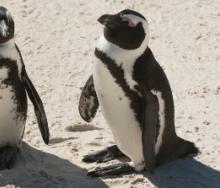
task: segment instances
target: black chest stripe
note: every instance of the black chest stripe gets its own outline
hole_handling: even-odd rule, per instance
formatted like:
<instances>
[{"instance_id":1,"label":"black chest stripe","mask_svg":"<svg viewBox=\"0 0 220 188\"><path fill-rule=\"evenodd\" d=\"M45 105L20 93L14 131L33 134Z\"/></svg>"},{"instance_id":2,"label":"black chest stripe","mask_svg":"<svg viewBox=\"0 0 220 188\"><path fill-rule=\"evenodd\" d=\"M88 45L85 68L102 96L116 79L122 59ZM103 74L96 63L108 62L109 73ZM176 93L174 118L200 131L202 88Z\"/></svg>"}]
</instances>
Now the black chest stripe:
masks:
<instances>
[{"instance_id":1,"label":"black chest stripe","mask_svg":"<svg viewBox=\"0 0 220 188\"><path fill-rule=\"evenodd\" d=\"M100 59L103 62L110 72L115 79L115 82L121 87L125 94L130 100L130 105L131 109L133 109L136 118L139 123L141 123L141 97L135 91L131 90L127 83L125 79L124 72L124 71L121 66L117 65L114 60L106 56L106 54L102 52L97 49L95 49L95 53L96 57Z\"/></svg>"}]
</instances>

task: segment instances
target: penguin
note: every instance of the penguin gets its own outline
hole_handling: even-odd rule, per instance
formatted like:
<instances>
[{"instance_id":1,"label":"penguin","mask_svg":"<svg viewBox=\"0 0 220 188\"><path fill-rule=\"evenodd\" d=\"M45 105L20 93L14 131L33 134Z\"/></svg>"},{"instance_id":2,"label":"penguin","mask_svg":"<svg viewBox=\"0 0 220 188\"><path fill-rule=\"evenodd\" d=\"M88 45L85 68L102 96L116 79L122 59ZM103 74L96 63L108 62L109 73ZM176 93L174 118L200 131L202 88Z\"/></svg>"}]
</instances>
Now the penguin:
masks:
<instances>
[{"instance_id":1,"label":"penguin","mask_svg":"<svg viewBox=\"0 0 220 188\"><path fill-rule=\"evenodd\" d=\"M126 9L114 14L106 14L101 16L98 20L104 27L103 33L98 40L95 50L96 61L93 73L89 78L82 90L79 102L79 112L82 118L87 122L91 122L95 116L100 105L105 119L109 125L114 137L116 144L84 156L83 162L105 162L119 157L126 156L131 160L127 163L120 163L95 169L88 172L88 176L98 177L112 175L119 175L134 172L140 172L145 170L153 173L156 167L179 158L185 157L190 154L194 154L198 153L197 147L191 142L178 137L175 130L174 113L174 103L170 85L168 80L163 70L155 58L149 46L149 27L146 18L141 14L133 10Z\"/></svg>"},{"instance_id":2,"label":"penguin","mask_svg":"<svg viewBox=\"0 0 220 188\"><path fill-rule=\"evenodd\" d=\"M49 133L48 124L43 104L34 86L29 78L27 73L25 67L20 51L14 40L14 22L11 13L4 7L0 7L0 170L12 168L14 165L21 147L25 126L27 115L27 95L28 95L34 107L35 112L37 119L38 124L44 141L47 145L49 142Z\"/></svg>"}]
</instances>

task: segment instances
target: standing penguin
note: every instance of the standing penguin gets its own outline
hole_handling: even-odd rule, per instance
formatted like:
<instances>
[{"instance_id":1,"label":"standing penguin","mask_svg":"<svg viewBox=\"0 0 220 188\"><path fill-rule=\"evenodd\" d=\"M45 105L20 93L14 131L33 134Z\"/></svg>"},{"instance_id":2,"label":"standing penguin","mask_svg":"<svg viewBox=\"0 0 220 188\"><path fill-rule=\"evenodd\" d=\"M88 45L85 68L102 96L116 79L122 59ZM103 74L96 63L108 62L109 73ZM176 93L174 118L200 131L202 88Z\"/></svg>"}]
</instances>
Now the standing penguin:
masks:
<instances>
[{"instance_id":1,"label":"standing penguin","mask_svg":"<svg viewBox=\"0 0 220 188\"><path fill-rule=\"evenodd\" d=\"M0 170L7 168L11 168L14 166L22 141L27 114L27 100L26 91L34 107L34 108L38 123L44 141L47 145L49 142L49 132L47 120L43 105L41 100L37 92L27 74L25 68L21 54L17 46L14 41L14 22L12 17L8 10L4 7L0 7Z\"/></svg>"},{"instance_id":2,"label":"standing penguin","mask_svg":"<svg viewBox=\"0 0 220 188\"><path fill-rule=\"evenodd\" d=\"M103 114L111 129L115 139L116 144L105 149L88 155L82 159L86 162L100 162L107 161L125 155L130 158L131 162L127 163L121 163L90 171L88 175L94 176L117 175L134 171L142 171L145 169L152 172L154 167L176 159L187 156L188 154L197 153L198 151L194 144L181 138L176 135L174 123L174 104L171 89L167 78L164 72L154 57L153 53L148 46L149 34L148 22L141 14L132 10L124 10L114 15L103 15L98 20L104 27L104 33L98 41L95 51L95 55L97 58L93 74L86 83L82 91L79 104L79 111L82 118L89 123L95 115L100 103Z\"/></svg>"}]
</instances>

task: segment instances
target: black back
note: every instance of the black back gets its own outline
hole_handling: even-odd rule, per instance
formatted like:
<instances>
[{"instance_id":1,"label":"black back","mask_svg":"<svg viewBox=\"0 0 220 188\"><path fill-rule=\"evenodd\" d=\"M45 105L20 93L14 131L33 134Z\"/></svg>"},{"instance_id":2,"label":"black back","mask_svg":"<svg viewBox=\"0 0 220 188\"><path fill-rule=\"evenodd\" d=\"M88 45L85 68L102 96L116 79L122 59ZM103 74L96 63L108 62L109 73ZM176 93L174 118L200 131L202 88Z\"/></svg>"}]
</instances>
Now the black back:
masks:
<instances>
[{"instance_id":1,"label":"black back","mask_svg":"<svg viewBox=\"0 0 220 188\"><path fill-rule=\"evenodd\" d=\"M187 156L189 154L197 154L199 150L196 147L192 142L183 139L177 136L175 130L175 124L174 103L173 98L169 82L163 70L154 57L152 52L151 52L150 48L147 48L143 55L138 58L136 62L134 67L133 76L134 80L140 84L136 88L138 91L141 83L144 83L147 90L155 90L161 92L162 97L165 103L165 127L162 139L162 144L160 148L159 152L156 157L156 165L160 165L167 162L180 158ZM158 134L158 128L157 130L157 136ZM158 126L159 128L159 123Z\"/></svg>"},{"instance_id":2,"label":"black back","mask_svg":"<svg viewBox=\"0 0 220 188\"><path fill-rule=\"evenodd\" d=\"M167 78L163 70L154 57L154 56L150 48L148 47L145 51L136 61L135 66L134 64L133 76L134 80L138 83L138 85L135 89L140 90L139 86L144 83L144 84L148 91L155 90L161 92L163 98L165 102L165 117L167 126L166 129L169 129L169 134L173 135L175 133L174 122L174 105L173 98L170 86Z\"/></svg>"}]
</instances>

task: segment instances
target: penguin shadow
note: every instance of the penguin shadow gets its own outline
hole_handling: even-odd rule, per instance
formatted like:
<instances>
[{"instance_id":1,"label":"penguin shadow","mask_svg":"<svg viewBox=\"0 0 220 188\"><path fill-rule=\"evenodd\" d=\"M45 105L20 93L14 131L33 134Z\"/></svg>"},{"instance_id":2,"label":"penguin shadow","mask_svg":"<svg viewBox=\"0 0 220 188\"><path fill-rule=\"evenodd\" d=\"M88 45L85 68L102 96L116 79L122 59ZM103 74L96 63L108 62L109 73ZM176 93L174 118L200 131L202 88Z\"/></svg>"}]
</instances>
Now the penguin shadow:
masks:
<instances>
[{"instance_id":1,"label":"penguin shadow","mask_svg":"<svg viewBox=\"0 0 220 188\"><path fill-rule=\"evenodd\" d=\"M95 187L102 188L107 188L108 186L99 178L90 178L86 176L86 172L87 171L75 165L67 160L58 157L58 156L44 152L32 147L24 142L19 156L14 168L7 170L0 171L0 187L8 187L35 188L64 188L62 187L69 188L91 188Z\"/></svg>"},{"instance_id":2,"label":"penguin shadow","mask_svg":"<svg viewBox=\"0 0 220 188\"><path fill-rule=\"evenodd\" d=\"M220 171L214 169L210 167L205 165L191 157L187 157L187 158L177 160L164 165L159 167L155 170L154 174L144 173L144 176L148 178L157 188L211 188L220 188Z\"/></svg>"}]
</instances>

